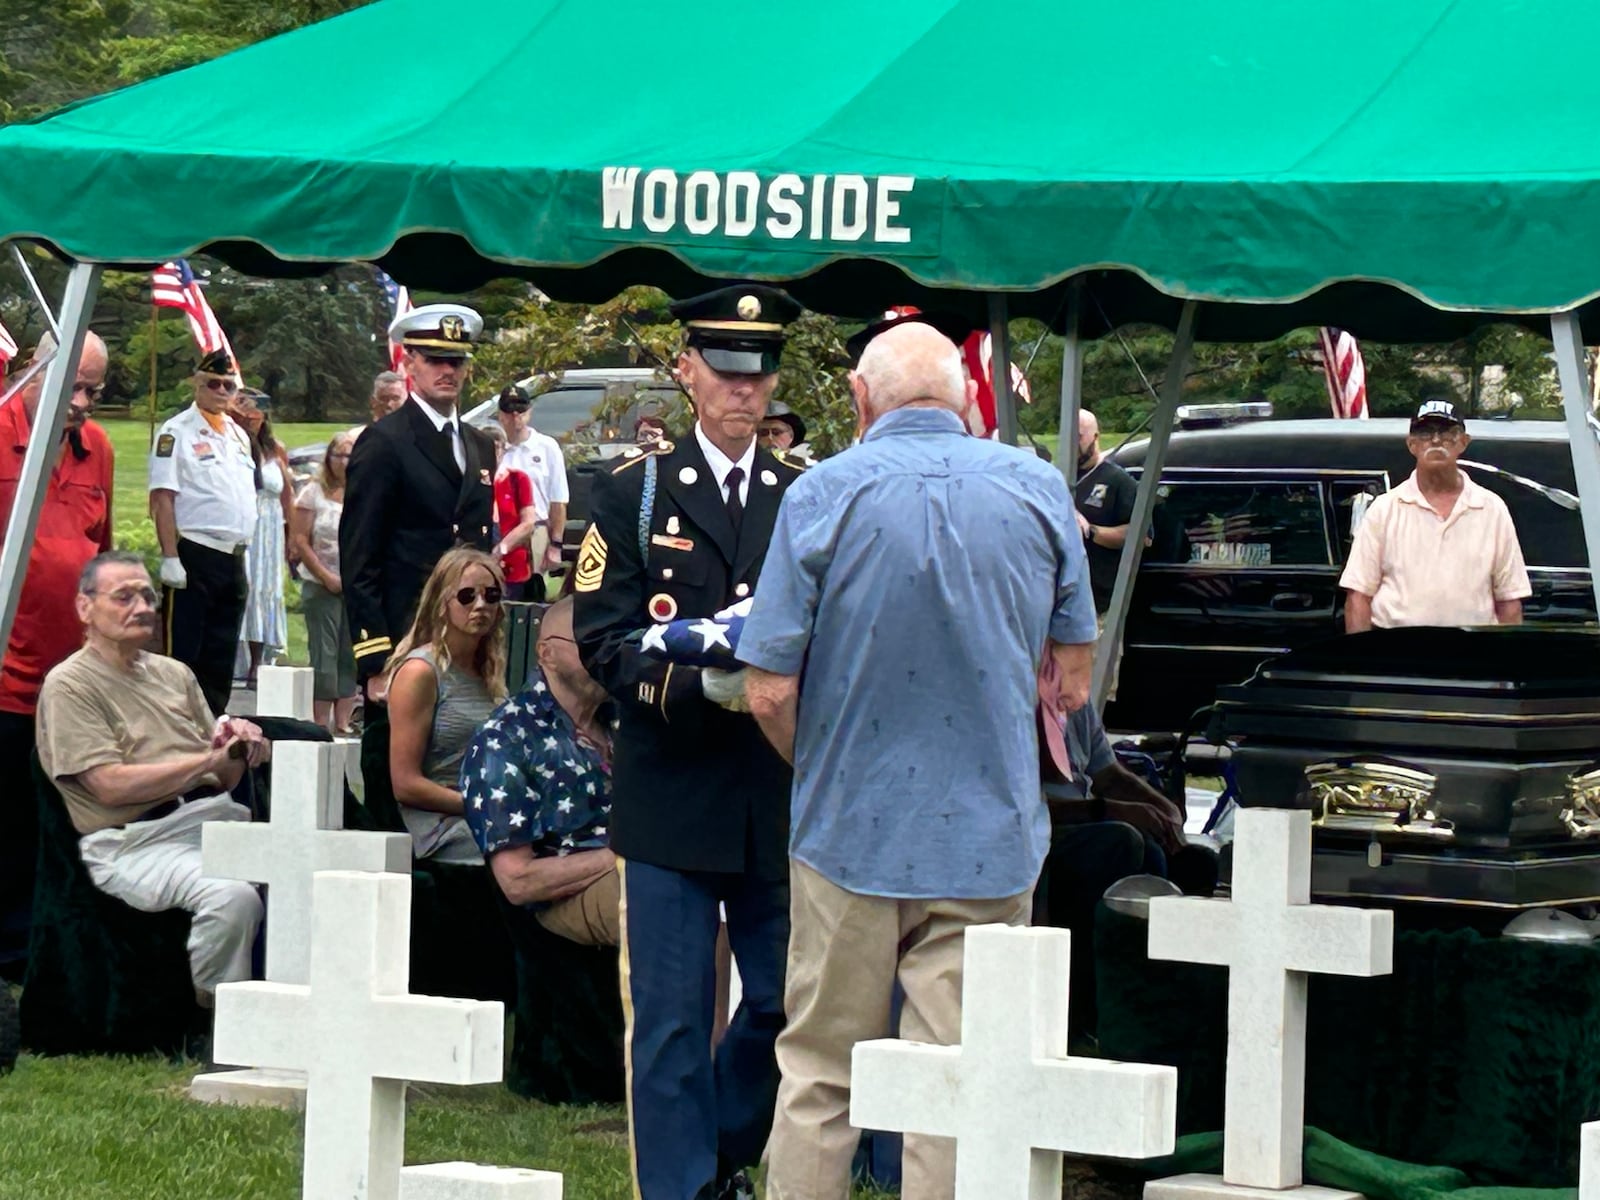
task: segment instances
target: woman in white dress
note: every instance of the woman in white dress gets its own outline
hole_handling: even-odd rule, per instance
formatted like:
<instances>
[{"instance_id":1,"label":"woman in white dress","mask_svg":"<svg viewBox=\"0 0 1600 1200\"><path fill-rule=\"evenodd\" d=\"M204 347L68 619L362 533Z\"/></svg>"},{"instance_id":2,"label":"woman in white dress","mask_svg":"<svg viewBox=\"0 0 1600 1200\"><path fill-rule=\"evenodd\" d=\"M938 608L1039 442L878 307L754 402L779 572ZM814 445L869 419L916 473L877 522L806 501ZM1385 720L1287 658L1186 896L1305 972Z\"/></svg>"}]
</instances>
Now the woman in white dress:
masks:
<instances>
[{"instance_id":1,"label":"woman in white dress","mask_svg":"<svg viewBox=\"0 0 1600 1200\"><path fill-rule=\"evenodd\" d=\"M257 513L256 529L246 554L246 573L249 585L249 595L240 637L248 656L246 686L254 687L258 669L268 651L274 659L288 644L283 574L287 560L285 530L292 513L293 498L286 451L272 434L270 423L250 393L241 392L232 415L250 436L256 463Z\"/></svg>"}]
</instances>

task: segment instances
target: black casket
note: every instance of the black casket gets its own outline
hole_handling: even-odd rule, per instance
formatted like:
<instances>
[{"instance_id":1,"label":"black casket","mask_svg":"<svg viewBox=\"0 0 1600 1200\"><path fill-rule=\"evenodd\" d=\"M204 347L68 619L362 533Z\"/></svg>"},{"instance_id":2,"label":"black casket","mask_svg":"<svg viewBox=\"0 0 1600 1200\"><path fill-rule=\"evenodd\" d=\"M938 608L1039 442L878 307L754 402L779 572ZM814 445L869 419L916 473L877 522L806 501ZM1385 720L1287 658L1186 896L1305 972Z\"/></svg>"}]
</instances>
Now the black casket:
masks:
<instances>
[{"instance_id":1,"label":"black casket","mask_svg":"<svg viewBox=\"0 0 1600 1200\"><path fill-rule=\"evenodd\" d=\"M1243 684L1220 689L1209 736L1231 742L1241 805L1310 808L1314 824L1313 891L1324 898L1373 897L1515 908L1600 900L1600 633L1524 627L1381 629L1318 643L1266 662Z\"/></svg>"}]
</instances>

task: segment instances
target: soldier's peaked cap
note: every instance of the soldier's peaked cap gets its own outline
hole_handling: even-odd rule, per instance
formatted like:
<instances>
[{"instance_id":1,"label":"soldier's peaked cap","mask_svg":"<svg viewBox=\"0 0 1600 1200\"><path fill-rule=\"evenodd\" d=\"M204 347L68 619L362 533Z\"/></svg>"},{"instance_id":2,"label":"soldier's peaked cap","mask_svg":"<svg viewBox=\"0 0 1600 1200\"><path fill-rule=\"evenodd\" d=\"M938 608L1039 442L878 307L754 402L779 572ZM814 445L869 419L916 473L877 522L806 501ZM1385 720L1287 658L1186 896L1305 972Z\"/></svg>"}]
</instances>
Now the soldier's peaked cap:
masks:
<instances>
[{"instance_id":1,"label":"soldier's peaked cap","mask_svg":"<svg viewBox=\"0 0 1600 1200\"><path fill-rule=\"evenodd\" d=\"M735 285L673 303L669 311L684 325L688 345L696 349L712 369L729 374L751 374L768 375L777 372L787 326L801 314L801 306L780 288L751 283Z\"/></svg>"},{"instance_id":2,"label":"soldier's peaked cap","mask_svg":"<svg viewBox=\"0 0 1600 1200\"><path fill-rule=\"evenodd\" d=\"M403 347L438 357L470 358L472 345L482 332L483 320L479 313L466 306L449 303L440 303L421 306L397 317L389 326L389 340L400 342Z\"/></svg>"}]
</instances>

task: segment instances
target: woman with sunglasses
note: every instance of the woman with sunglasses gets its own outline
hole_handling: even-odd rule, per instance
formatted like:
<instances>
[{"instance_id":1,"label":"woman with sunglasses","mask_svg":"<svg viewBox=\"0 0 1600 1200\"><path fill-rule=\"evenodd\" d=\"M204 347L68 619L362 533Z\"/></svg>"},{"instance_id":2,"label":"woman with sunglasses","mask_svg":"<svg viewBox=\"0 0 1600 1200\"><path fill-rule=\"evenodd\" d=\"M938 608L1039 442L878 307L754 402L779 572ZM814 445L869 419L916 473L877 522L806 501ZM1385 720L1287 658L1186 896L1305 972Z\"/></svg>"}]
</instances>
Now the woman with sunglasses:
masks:
<instances>
[{"instance_id":1,"label":"woman with sunglasses","mask_svg":"<svg viewBox=\"0 0 1600 1200\"><path fill-rule=\"evenodd\" d=\"M460 765L473 735L505 695L504 577L497 561L483 551L461 546L444 554L423 587L416 618L387 664L391 783L417 857L447 862L482 863L482 857L462 816L463 802L458 786Z\"/></svg>"}]
</instances>

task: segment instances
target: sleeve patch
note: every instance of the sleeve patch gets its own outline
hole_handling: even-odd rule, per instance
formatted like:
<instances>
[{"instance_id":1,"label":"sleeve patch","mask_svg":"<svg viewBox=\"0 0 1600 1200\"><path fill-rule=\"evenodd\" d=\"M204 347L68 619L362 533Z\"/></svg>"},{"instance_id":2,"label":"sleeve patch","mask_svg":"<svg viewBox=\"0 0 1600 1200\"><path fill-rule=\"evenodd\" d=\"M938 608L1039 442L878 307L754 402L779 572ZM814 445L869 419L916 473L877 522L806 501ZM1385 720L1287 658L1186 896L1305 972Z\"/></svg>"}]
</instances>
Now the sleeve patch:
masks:
<instances>
[{"instance_id":1,"label":"sleeve patch","mask_svg":"<svg viewBox=\"0 0 1600 1200\"><path fill-rule=\"evenodd\" d=\"M577 558L574 586L576 592L587 593L597 591L602 581L607 559L608 547L597 526L591 523L580 547Z\"/></svg>"},{"instance_id":2,"label":"sleeve patch","mask_svg":"<svg viewBox=\"0 0 1600 1200\"><path fill-rule=\"evenodd\" d=\"M173 454L175 447L175 436L169 433L162 433L157 439L155 449L155 456L161 458L170 458Z\"/></svg>"}]
</instances>

